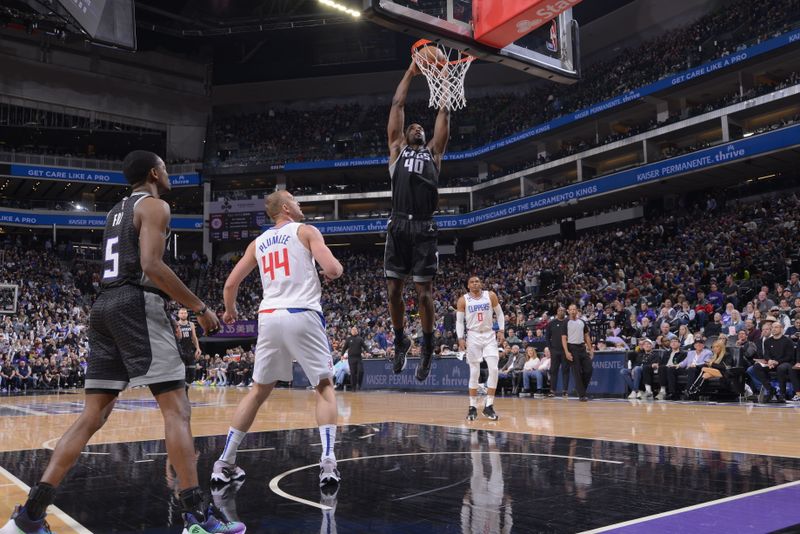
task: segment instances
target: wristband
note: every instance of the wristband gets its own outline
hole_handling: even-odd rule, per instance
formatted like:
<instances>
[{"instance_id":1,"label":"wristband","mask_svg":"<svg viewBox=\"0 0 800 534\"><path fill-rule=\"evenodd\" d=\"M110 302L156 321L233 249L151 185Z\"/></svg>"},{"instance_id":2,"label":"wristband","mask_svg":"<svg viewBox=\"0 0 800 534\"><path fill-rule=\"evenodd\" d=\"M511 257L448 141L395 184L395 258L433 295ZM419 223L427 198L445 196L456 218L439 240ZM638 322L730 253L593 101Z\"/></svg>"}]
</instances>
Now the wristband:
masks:
<instances>
[{"instance_id":1,"label":"wristband","mask_svg":"<svg viewBox=\"0 0 800 534\"><path fill-rule=\"evenodd\" d=\"M208 308L206 304L203 304L203 306L198 312L194 312L197 313L195 314L200 316L205 314L208 310Z\"/></svg>"}]
</instances>

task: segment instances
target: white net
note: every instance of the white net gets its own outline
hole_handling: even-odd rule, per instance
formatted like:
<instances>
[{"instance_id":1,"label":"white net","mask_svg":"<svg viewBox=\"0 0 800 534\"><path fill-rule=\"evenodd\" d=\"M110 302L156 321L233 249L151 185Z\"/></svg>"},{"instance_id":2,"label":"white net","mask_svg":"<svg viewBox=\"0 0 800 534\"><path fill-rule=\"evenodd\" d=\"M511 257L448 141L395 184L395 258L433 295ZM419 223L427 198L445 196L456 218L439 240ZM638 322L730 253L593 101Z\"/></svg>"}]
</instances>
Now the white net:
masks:
<instances>
[{"instance_id":1,"label":"white net","mask_svg":"<svg viewBox=\"0 0 800 534\"><path fill-rule=\"evenodd\" d=\"M466 105L466 100L464 92L464 82L466 74L472 62L475 58L457 49L450 48L425 40L419 40L412 48L412 57L422 73L426 78L430 90L429 107L440 108L445 107L451 110L463 109Z\"/></svg>"}]
</instances>

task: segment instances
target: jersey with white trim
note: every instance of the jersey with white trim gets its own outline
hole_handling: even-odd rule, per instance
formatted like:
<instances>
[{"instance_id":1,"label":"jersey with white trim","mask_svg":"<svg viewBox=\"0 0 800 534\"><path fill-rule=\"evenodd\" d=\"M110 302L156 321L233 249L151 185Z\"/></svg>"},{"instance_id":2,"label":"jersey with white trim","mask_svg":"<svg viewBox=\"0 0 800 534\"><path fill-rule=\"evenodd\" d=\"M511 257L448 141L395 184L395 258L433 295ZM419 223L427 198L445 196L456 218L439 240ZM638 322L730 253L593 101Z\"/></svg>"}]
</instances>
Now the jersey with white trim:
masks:
<instances>
[{"instance_id":1,"label":"jersey with white trim","mask_svg":"<svg viewBox=\"0 0 800 534\"><path fill-rule=\"evenodd\" d=\"M468 332L481 333L493 332L493 313L489 291L483 290L480 297L476 298L469 292L464 296L466 303L466 325Z\"/></svg>"},{"instance_id":2,"label":"jersey with white trim","mask_svg":"<svg viewBox=\"0 0 800 534\"><path fill-rule=\"evenodd\" d=\"M436 165L433 154L427 147L423 147L418 150L405 145L401 150L397 160L390 164L390 173L392 188L392 211L414 215L415 218L426 219L432 218L434 212L438 207L438 190L439 170Z\"/></svg>"},{"instance_id":3,"label":"jersey with white trim","mask_svg":"<svg viewBox=\"0 0 800 534\"><path fill-rule=\"evenodd\" d=\"M299 239L298 233L301 223L292 222L277 228L269 228L256 239L255 254L263 288L263 296L259 310L275 309L302 308L322 312L320 301L321 297L321 286L314 258L310 251Z\"/></svg>"},{"instance_id":4,"label":"jersey with white trim","mask_svg":"<svg viewBox=\"0 0 800 534\"><path fill-rule=\"evenodd\" d=\"M103 238L104 267L101 283L102 288L116 287L127 284L156 288L155 284L142 272L139 244L139 231L135 226L134 221L135 209L139 202L151 196L149 193L143 191L132 193L121 200L111 209L107 215ZM165 240L169 239L170 229L166 227Z\"/></svg>"}]
</instances>

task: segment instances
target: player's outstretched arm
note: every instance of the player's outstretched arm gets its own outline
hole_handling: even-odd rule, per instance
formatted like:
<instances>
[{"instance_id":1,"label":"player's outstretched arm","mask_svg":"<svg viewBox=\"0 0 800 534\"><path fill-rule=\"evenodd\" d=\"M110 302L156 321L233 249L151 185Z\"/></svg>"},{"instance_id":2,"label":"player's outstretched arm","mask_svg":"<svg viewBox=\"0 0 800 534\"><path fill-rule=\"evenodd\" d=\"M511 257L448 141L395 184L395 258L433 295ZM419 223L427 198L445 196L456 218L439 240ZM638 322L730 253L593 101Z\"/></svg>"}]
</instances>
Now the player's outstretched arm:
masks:
<instances>
[{"instance_id":1,"label":"player's outstretched arm","mask_svg":"<svg viewBox=\"0 0 800 534\"><path fill-rule=\"evenodd\" d=\"M200 311L205 305L178 277L164 262L163 258L166 242L166 230L169 225L170 217L170 207L165 201L151 197L147 197L138 204L136 208L135 216L139 221L139 237L140 263L143 273L162 291L179 303L196 312Z\"/></svg>"},{"instance_id":2,"label":"player's outstretched arm","mask_svg":"<svg viewBox=\"0 0 800 534\"><path fill-rule=\"evenodd\" d=\"M388 145L390 153L390 163L397 159L405 137L404 129L405 125L404 108L408 91L412 78L420 73L416 64L412 61L399 84L394 95L390 111L387 129L388 139Z\"/></svg>"},{"instance_id":3,"label":"player's outstretched arm","mask_svg":"<svg viewBox=\"0 0 800 534\"><path fill-rule=\"evenodd\" d=\"M310 225L305 224L300 227L298 233L303 243L310 251L312 255L321 268L325 277L331 280L339 278L343 273L343 268L340 262L334 256L330 249L325 243L323 236L317 228Z\"/></svg>"},{"instance_id":4,"label":"player's outstretched arm","mask_svg":"<svg viewBox=\"0 0 800 534\"><path fill-rule=\"evenodd\" d=\"M437 115L434 133L430 143L432 152L438 166L440 166L442 158L446 151L450 133L450 110L445 107L441 107Z\"/></svg>"},{"instance_id":5,"label":"player's outstretched arm","mask_svg":"<svg viewBox=\"0 0 800 534\"><path fill-rule=\"evenodd\" d=\"M223 316L223 320L228 324L235 322L238 317L238 311L236 305L236 299L241 282L257 267L257 259L255 253L256 242L252 241L248 246L243 256L236 264L226 280L223 290L223 295L225 310Z\"/></svg>"}]
</instances>

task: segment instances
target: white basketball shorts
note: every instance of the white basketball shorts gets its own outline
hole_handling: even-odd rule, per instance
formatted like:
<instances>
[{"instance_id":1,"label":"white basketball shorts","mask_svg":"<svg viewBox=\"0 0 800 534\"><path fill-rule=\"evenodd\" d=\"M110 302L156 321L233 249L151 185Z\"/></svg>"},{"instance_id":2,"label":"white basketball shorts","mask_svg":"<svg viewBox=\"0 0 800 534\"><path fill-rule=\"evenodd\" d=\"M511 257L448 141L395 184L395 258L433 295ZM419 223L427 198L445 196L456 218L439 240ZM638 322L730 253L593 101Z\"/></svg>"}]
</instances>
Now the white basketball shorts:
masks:
<instances>
[{"instance_id":1,"label":"white basketball shorts","mask_svg":"<svg viewBox=\"0 0 800 534\"><path fill-rule=\"evenodd\" d=\"M468 332L466 340L466 353L467 361L471 363L480 363L480 361L488 357L492 357L499 358L498 346L496 339L496 335L493 331L481 333Z\"/></svg>"},{"instance_id":2,"label":"white basketball shorts","mask_svg":"<svg viewBox=\"0 0 800 534\"><path fill-rule=\"evenodd\" d=\"M253 380L260 384L268 384L278 381L291 381L293 377L293 359L299 363L309 380L312 386L317 386L322 379L333 379L333 365L330 346L326 333L322 314L313 310L301 309L277 309L270 312L260 312L258 320L258 335L255 353Z\"/></svg>"}]
</instances>

